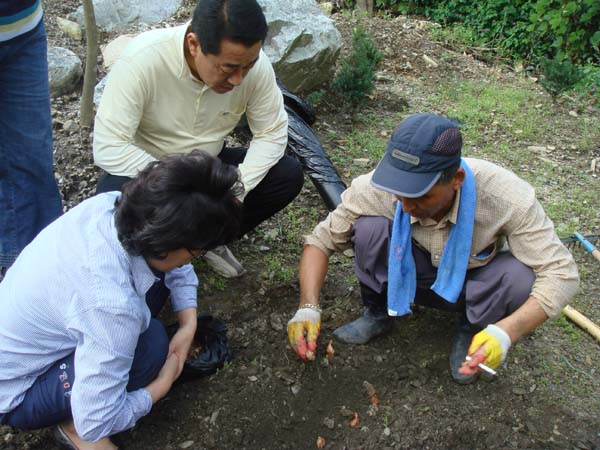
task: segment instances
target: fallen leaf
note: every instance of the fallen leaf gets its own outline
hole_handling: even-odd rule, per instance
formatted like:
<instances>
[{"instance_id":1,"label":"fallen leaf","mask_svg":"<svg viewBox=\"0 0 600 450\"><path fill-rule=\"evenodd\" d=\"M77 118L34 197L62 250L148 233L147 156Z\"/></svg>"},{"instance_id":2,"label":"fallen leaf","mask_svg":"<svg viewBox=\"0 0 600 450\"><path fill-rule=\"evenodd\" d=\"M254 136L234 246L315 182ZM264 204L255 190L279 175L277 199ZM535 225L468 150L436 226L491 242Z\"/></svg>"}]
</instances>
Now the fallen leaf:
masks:
<instances>
[{"instance_id":1,"label":"fallen leaf","mask_svg":"<svg viewBox=\"0 0 600 450\"><path fill-rule=\"evenodd\" d=\"M320 449L324 448L326 444L326 440L323 437L319 436L318 435L316 446L319 450Z\"/></svg>"},{"instance_id":2,"label":"fallen leaf","mask_svg":"<svg viewBox=\"0 0 600 450\"><path fill-rule=\"evenodd\" d=\"M331 362L334 356L335 352L332 344L332 340L330 340L328 344L326 352L327 352L327 358L329 362Z\"/></svg>"},{"instance_id":3,"label":"fallen leaf","mask_svg":"<svg viewBox=\"0 0 600 450\"><path fill-rule=\"evenodd\" d=\"M350 422L350 427L353 428L359 425L360 421L359 417L357 412L354 412L354 416L353 418Z\"/></svg>"}]
</instances>

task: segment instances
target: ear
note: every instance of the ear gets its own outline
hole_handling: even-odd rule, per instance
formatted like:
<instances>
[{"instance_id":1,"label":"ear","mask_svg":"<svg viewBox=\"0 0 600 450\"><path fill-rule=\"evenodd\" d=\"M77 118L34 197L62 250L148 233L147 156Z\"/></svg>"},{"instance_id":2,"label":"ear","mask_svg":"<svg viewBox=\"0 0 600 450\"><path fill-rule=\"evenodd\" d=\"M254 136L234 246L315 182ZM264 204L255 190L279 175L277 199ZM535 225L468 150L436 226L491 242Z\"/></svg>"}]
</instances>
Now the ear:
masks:
<instances>
[{"instance_id":1,"label":"ear","mask_svg":"<svg viewBox=\"0 0 600 450\"><path fill-rule=\"evenodd\" d=\"M200 44L196 34L192 32L188 32L186 35L185 39L186 45L190 55L194 58L196 58L198 54L201 50Z\"/></svg>"},{"instance_id":2,"label":"ear","mask_svg":"<svg viewBox=\"0 0 600 450\"><path fill-rule=\"evenodd\" d=\"M451 182L452 189L456 191L458 191L461 187L464 181L465 177L465 172L463 168L462 167L457 170Z\"/></svg>"}]
</instances>

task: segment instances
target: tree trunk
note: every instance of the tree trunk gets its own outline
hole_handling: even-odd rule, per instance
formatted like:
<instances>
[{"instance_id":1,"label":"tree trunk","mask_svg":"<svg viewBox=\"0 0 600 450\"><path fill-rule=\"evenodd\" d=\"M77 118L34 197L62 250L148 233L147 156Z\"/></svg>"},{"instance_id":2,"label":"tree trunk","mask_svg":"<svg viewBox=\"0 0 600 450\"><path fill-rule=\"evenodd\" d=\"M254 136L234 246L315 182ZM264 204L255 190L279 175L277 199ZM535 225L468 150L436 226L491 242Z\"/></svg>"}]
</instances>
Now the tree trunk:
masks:
<instances>
[{"instance_id":1,"label":"tree trunk","mask_svg":"<svg viewBox=\"0 0 600 450\"><path fill-rule=\"evenodd\" d=\"M93 97L96 81L97 58L99 49L98 44L98 35L93 3L92 0L82 0L83 2L86 42L86 59L83 86L80 108L80 126L88 128L91 126L93 115Z\"/></svg>"},{"instance_id":2,"label":"tree trunk","mask_svg":"<svg viewBox=\"0 0 600 450\"><path fill-rule=\"evenodd\" d=\"M373 8L374 8L373 4L373 0L357 0L356 5L358 10L366 12L368 16L372 16L373 14Z\"/></svg>"}]
</instances>

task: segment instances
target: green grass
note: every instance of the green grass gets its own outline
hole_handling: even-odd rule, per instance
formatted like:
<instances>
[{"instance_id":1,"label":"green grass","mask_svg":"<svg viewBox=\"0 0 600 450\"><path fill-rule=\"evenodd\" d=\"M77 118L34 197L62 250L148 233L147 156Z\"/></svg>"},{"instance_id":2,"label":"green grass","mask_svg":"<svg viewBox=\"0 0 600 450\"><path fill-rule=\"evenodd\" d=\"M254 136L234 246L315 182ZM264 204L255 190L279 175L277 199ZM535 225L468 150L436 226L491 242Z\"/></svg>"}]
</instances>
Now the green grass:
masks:
<instances>
[{"instance_id":1,"label":"green grass","mask_svg":"<svg viewBox=\"0 0 600 450\"><path fill-rule=\"evenodd\" d=\"M463 124L464 155L488 160L510 169L529 182L536 188L538 198L557 227L558 235L567 236L578 230L592 230L600 226L600 199L590 186L594 181L586 172L586 168L579 166L571 156L573 146L580 155L592 155L600 136L600 121L595 117L576 118L556 116L549 98L539 94L530 84L507 85L494 82L461 81L438 85L430 100L432 106L447 105L444 114L459 119ZM552 147L546 154L539 154L529 150L529 146Z\"/></svg>"}]
</instances>

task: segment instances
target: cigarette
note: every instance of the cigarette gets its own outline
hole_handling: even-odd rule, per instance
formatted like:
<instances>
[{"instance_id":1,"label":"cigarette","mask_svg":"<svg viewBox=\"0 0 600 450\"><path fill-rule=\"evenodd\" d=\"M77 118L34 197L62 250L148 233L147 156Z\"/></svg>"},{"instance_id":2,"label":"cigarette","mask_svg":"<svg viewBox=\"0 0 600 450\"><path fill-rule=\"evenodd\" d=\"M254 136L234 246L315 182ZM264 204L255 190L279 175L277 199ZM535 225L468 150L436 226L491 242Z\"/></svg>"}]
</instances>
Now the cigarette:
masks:
<instances>
[{"instance_id":1,"label":"cigarette","mask_svg":"<svg viewBox=\"0 0 600 450\"><path fill-rule=\"evenodd\" d=\"M486 364L479 363L478 366L481 369L492 375L497 375L497 372L491 368L485 365ZM465 357L466 361L471 361L472 358L468 355Z\"/></svg>"}]
</instances>

